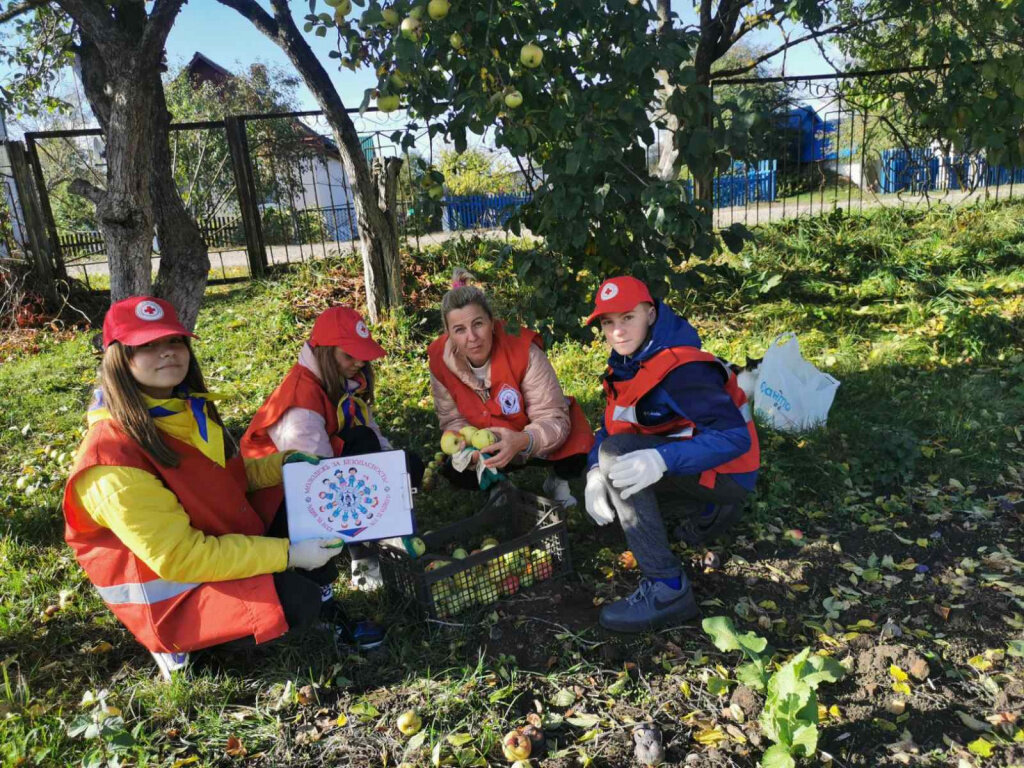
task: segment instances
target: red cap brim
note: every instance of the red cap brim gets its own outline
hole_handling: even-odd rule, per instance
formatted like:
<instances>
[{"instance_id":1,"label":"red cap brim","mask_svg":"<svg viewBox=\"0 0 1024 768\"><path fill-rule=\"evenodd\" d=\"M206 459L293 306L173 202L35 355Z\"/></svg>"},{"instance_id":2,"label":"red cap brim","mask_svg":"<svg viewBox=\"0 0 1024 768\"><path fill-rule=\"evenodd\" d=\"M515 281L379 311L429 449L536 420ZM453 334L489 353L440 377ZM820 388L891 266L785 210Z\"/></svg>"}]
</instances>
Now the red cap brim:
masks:
<instances>
[{"instance_id":1,"label":"red cap brim","mask_svg":"<svg viewBox=\"0 0 1024 768\"><path fill-rule=\"evenodd\" d=\"M338 344L349 356L365 362L372 361L384 357L386 354L385 350L376 342L371 338L350 338Z\"/></svg>"},{"instance_id":2,"label":"red cap brim","mask_svg":"<svg viewBox=\"0 0 1024 768\"><path fill-rule=\"evenodd\" d=\"M633 297L620 295L600 303L589 316L585 324L590 325L603 314L615 312L616 313L628 312L632 310L641 303L647 301L646 297L637 300Z\"/></svg>"},{"instance_id":3,"label":"red cap brim","mask_svg":"<svg viewBox=\"0 0 1024 768\"><path fill-rule=\"evenodd\" d=\"M121 334L119 338L113 340L128 346L140 346L164 338L175 336L184 336L194 338L199 338L197 335L178 325L164 325L158 322L148 324L144 327Z\"/></svg>"}]
</instances>

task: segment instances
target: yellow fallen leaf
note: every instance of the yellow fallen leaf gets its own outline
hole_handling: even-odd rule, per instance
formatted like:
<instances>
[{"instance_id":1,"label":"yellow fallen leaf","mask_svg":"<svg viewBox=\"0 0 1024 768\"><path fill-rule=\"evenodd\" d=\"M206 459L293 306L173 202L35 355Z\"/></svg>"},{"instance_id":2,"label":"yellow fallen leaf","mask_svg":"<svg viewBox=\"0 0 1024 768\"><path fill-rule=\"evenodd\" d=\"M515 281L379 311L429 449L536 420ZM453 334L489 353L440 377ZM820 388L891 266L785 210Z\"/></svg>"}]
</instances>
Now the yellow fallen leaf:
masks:
<instances>
[{"instance_id":1,"label":"yellow fallen leaf","mask_svg":"<svg viewBox=\"0 0 1024 768\"><path fill-rule=\"evenodd\" d=\"M685 697L688 698L691 696L691 689L690 684L685 679L679 686L680 690Z\"/></svg>"},{"instance_id":2,"label":"yellow fallen leaf","mask_svg":"<svg viewBox=\"0 0 1024 768\"><path fill-rule=\"evenodd\" d=\"M702 729L693 736L694 740L705 746L713 746L729 737L718 727Z\"/></svg>"},{"instance_id":3,"label":"yellow fallen leaf","mask_svg":"<svg viewBox=\"0 0 1024 768\"><path fill-rule=\"evenodd\" d=\"M348 720L347 716L343 713L337 717L336 722L337 727L343 727L348 724Z\"/></svg>"},{"instance_id":4,"label":"yellow fallen leaf","mask_svg":"<svg viewBox=\"0 0 1024 768\"><path fill-rule=\"evenodd\" d=\"M172 763L171 768L183 768L183 766L190 765L195 763L199 761L199 757L194 755L187 758Z\"/></svg>"},{"instance_id":5,"label":"yellow fallen leaf","mask_svg":"<svg viewBox=\"0 0 1024 768\"><path fill-rule=\"evenodd\" d=\"M85 649L85 652L91 654L103 654L111 652L113 648L112 644L107 641L100 641L95 645Z\"/></svg>"},{"instance_id":6,"label":"yellow fallen leaf","mask_svg":"<svg viewBox=\"0 0 1024 768\"><path fill-rule=\"evenodd\" d=\"M894 692L907 696L911 696L911 690L908 684L904 682L895 682L891 685Z\"/></svg>"},{"instance_id":7,"label":"yellow fallen leaf","mask_svg":"<svg viewBox=\"0 0 1024 768\"><path fill-rule=\"evenodd\" d=\"M900 682L908 681L909 677L908 674L897 665L892 664L889 669L890 675L896 680Z\"/></svg>"}]
</instances>

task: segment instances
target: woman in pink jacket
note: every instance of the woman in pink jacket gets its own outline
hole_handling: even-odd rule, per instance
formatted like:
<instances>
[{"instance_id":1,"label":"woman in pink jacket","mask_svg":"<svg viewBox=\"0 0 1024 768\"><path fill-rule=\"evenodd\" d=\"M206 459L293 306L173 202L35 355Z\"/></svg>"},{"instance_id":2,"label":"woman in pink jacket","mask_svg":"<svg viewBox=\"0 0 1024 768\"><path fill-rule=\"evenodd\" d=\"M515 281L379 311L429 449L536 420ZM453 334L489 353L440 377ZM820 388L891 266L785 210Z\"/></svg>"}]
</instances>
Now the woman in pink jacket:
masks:
<instances>
[{"instance_id":1,"label":"woman in pink jacket","mask_svg":"<svg viewBox=\"0 0 1024 768\"><path fill-rule=\"evenodd\" d=\"M529 464L546 466L550 471L544 485L544 494L566 505L576 504L567 481L582 474L588 452L593 443L593 433L579 404L564 394L538 335L529 329L508 330L495 316L485 293L474 284L472 275L460 267L454 271L452 287L442 299L442 317L445 333L428 347L434 403L442 431L457 431L468 425L492 431L498 441L483 451L484 466L506 472ZM477 473L470 467L460 473L447 461L441 473L457 487L478 488Z\"/></svg>"}]
</instances>

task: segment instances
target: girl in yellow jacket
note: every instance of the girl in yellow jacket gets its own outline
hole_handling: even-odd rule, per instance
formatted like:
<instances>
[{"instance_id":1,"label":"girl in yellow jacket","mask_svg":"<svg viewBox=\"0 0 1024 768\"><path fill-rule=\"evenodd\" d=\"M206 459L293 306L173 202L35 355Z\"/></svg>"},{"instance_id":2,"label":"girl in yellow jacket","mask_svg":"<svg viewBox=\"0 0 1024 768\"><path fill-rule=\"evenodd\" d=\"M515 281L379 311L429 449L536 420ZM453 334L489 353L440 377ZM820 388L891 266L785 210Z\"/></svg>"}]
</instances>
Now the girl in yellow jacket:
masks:
<instances>
[{"instance_id":1,"label":"girl in yellow jacket","mask_svg":"<svg viewBox=\"0 0 1024 768\"><path fill-rule=\"evenodd\" d=\"M149 297L136 297L115 303L104 319L100 386L88 415L89 427L65 489L66 540L109 608L152 654L164 676L186 665L191 651L228 642L261 643L324 619L341 619L335 604L321 600L322 591L338 576L332 561L340 541L320 539L289 543L284 516L252 507L246 494L280 483L283 462L319 460L297 453L276 453L260 459L242 460L223 425L190 347L187 332L169 302ZM360 627L355 637L342 619L342 636L368 647L378 643L371 627Z\"/></svg>"}]
</instances>

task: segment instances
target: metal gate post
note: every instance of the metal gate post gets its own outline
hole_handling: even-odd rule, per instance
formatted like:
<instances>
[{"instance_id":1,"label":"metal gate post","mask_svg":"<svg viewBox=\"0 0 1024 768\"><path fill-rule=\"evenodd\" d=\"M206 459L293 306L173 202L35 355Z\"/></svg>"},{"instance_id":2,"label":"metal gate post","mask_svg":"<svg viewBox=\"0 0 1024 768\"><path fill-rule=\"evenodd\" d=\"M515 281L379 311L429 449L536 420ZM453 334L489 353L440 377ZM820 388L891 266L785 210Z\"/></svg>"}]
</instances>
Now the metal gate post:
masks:
<instances>
[{"instance_id":1,"label":"metal gate post","mask_svg":"<svg viewBox=\"0 0 1024 768\"><path fill-rule=\"evenodd\" d=\"M255 277L265 276L267 269L267 261L258 202L258 196L245 129L245 119L234 116L225 117L225 131L235 178L242 225L245 234L248 259L251 274Z\"/></svg>"}]
</instances>

